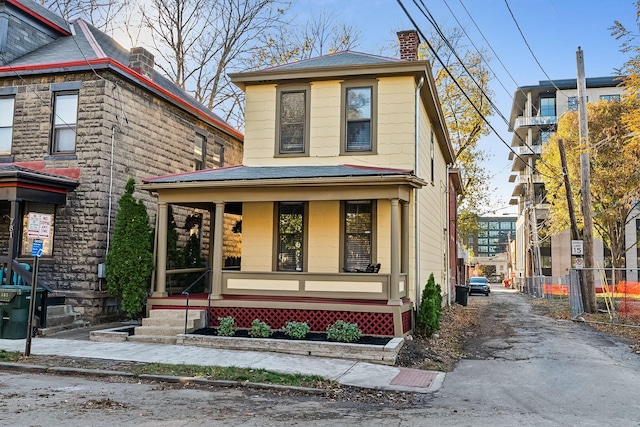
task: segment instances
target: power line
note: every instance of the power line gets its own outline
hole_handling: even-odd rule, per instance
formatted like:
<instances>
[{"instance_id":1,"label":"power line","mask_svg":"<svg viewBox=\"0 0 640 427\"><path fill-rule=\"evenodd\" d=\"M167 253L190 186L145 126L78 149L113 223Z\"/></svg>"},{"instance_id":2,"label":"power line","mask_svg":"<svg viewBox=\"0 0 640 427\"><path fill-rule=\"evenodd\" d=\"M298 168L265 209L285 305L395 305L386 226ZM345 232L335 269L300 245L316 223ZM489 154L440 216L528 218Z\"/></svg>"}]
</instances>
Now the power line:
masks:
<instances>
[{"instance_id":1,"label":"power line","mask_svg":"<svg viewBox=\"0 0 640 427\"><path fill-rule=\"evenodd\" d=\"M530 165L515 151L510 146L497 131L465 91L433 47L414 19L403 4L401 0L397 0L397 2L413 25L437 60L452 80L454 84L466 99L479 116L504 145L519 159L528 167L532 168L532 171L542 175L534 166ZM427 20L431 23L460 63L472 80L480 89L483 95L487 100L495 111L504 119L511 130L512 128L506 119L488 96L475 80L464 64L455 50L446 37L442 32L425 5L421 0L420 1L426 12L422 10L416 2L418 0L413 0L414 5L420 10ZM549 165L550 170L553 170L553 166ZM533 151L531 147L527 145L527 147ZM554 178L558 178L557 174Z\"/></svg>"}]
</instances>

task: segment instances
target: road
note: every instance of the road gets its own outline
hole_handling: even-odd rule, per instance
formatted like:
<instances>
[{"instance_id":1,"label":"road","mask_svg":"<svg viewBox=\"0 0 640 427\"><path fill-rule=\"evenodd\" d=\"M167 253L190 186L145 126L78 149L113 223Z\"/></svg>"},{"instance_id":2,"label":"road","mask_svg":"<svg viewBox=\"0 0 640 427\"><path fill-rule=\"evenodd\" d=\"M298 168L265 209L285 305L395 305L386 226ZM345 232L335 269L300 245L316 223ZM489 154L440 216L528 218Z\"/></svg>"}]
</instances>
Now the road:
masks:
<instances>
[{"instance_id":1,"label":"road","mask_svg":"<svg viewBox=\"0 0 640 427\"><path fill-rule=\"evenodd\" d=\"M536 314L528 297L494 285L489 304L484 306L481 325L466 349L469 354L446 378L442 388L433 395L374 395L368 401L353 401L320 396L299 395L252 389L191 387L117 379L109 380L21 373L0 373L0 425L27 426L243 426L333 426L340 425L363 426L514 426L640 426L640 358L631 352L628 344L593 330L586 325L556 320ZM478 304L484 296L471 296L467 309L480 309Z\"/></svg>"}]
</instances>

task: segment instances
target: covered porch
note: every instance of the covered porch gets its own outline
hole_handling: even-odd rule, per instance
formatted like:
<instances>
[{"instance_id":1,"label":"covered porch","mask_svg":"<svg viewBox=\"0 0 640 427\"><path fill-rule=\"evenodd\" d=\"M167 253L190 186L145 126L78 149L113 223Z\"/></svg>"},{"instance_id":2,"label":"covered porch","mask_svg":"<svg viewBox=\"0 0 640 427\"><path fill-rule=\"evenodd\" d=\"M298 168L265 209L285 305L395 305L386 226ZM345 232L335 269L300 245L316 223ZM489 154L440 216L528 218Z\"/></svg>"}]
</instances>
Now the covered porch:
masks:
<instances>
[{"instance_id":1,"label":"covered porch","mask_svg":"<svg viewBox=\"0 0 640 427\"><path fill-rule=\"evenodd\" d=\"M409 298L412 275L410 269L410 244L415 230L411 212L413 192L424 184L409 171L392 169L345 166L272 167L247 167L241 166L144 180L142 187L156 196L158 201L158 223L156 241L156 271L148 308L184 308L188 303L191 307L208 311L210 325L215 326L219 317L234 316L238 327L249 327L252 320L258 318L277 330L290 321L307 321L314 331L322 331L337 319L357 324L366 335L403 336L411 332L413 305ZM167 269L167 229L170 204L194 208L209 212L208 267L198 270L206 273L206 294L192 295L169 295L166 278L185 271ZM239 268L225 268L225 214L241 215L241 255Z\"/></svg>"}]
</instances>

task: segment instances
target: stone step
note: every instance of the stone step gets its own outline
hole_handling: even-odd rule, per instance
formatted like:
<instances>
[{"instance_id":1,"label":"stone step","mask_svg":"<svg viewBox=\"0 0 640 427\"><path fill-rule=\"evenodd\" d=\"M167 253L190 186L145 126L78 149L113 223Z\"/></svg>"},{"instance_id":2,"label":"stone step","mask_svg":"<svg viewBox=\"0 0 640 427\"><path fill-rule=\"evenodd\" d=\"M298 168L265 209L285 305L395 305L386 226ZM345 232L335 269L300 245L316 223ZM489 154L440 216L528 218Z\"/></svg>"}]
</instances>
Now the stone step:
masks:
<instances>
[{"instance_id":1,"label":"stone step","mask_svg":"<svg viewBox=\"0 0 640 427\"><path fill-rule=\"evenodd\" d=\"M179 334L183 334L185 331L184 326L137 326L134 330L134 335L145 335L160 336L164 335L169 336L175 336ZM187 328L187 333L191 332L196 329Z\"/></svg>"},{"instance_id":2,"label":"stone step","mask_svg":"<svg viewBox=\"0 0 640 427\"><path fill-rule=\"evenodd\" d=\"M185 316L185 309L152 309L149 313L149 318L173 318L180 319L184 320ZM195 318L206 318L206 310L198 309L190 309L188 313L188 318L192 319Z\"/></svg>"},{"instance_id":3,"label":"stone step","mask_svg":"<svg viewBox=\"0 0 640 427\"><path fill-rule=\"evenodd\" d=\"M127 338L127 341L138 342L156 343L167 344L176 344L177 340L177 336L157 335L132 335Z\"/></svg>"},{"instance_id":4,"label":"stone step","mask_svg":"<svg viewBox=\"0 0 640 427\"><path fill-rule=\"evenodd\" d=\"M44 336L49 336L65 330L78 329L87 327L89 324L88 322L81 320L75 320L74 322L68 323L53 326L49 324L49 321L47 321L47 328L38 328L38 333Z\"/></svg>"},{"instance_id":5,"label":"stone step","mask_svg":"<svg viewBox=\"0 0 640 427\"><path fill-rule=\"evenodd\" d=\"M72 324L80 319L80 313L70 313L72 314L56 315L51 315L47 314L47 318L46 321L47 327L61 326L67 324Z\"/></svg>"},{"instance_id":6,"label":"stone step","mask_svg":"<svg viewBox=\"0 0 640 427\"><path fill-rule=\"evenodd\" d=\"M61 316L68 315L74 313L80 316L80 314L79 313L75 313L73 309L73 306L69 305L57 305L53 306L48 306L47 309L47 316Z\"/></svg>"},{"instance_id":7,"label":"stone step","mask_svg":"<svg viewBox=\"0 0 640 427\"><path fill-rule=\"evenodd\" d=\"M185 322L184 318L179 319L169 318L143 318L142 321L142 326L179 326L184 328ZM187 328L198 329L206 327L206 319L202 318L198 318L196 319L188 319L186 322Z\"/></svg>"}]
</instances>

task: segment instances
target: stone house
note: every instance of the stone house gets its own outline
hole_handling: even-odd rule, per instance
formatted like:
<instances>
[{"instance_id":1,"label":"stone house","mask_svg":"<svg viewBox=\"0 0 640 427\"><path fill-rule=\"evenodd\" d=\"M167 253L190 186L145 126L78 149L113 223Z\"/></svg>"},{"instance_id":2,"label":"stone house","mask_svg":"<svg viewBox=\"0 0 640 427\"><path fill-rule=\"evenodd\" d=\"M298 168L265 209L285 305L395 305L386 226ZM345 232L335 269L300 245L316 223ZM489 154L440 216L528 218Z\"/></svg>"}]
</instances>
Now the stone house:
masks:
<instances>
[{"instance_id":1,"label":"stone house","mask_svg":"<svg viewBox=\"0 0 640 427\"><path fill-rule=\"evenodd\" d=\"M117 311L117 303L107 295L103 266L118 207L117 200L122 195L126 181L161 174L173 174L240 163L242 157L243 135L155 70L153 56L142 48L124 49L108 36L80 19L69 23L31 0L0 0L0 184L0 262L5 269L5 277L12 277L11 270L21 269L13 260L31 264L32 239L28 239L28 217L31 212L53 215L50 238L44 239L38 279L46 283L89 321L96 322ZM155 221L155 203L146 191L133 196L145 200L151 221ZM180 223L189 214L198 212L186 209L179 218Z\"/></svg>"},{"instance_id":2,"label":"stone house","mask_svg":"<svg viewBox=\"0 0 640 427\"><path fill-rule=\"evenodd\" d=\"M165 234L168 206L193 206L211 212L213 226L207 294L190 299L191 310L207 311L212 326L223 316L233 316L238 327L248 327L256 317L277 329L289 321L306 321L315 332L338 320L357 323L365 334L402 337L413 330L413 312L431 273L448 300L458 270L455 222L455 197L460 188L459 172L451 167L455 159L428 61L417 61L418 38L415 31L400 32L401 60L345 51L262 70L229 75L246 94L244 164L207 171L144 178L142 187L158 197L159 235L156 282L147 307L153 309L185 307L184 297L169 294L167 285ZM230 211L241 217L241 257L239 269L224 269L224 220Z\"/></svg>"}]
</instances>

